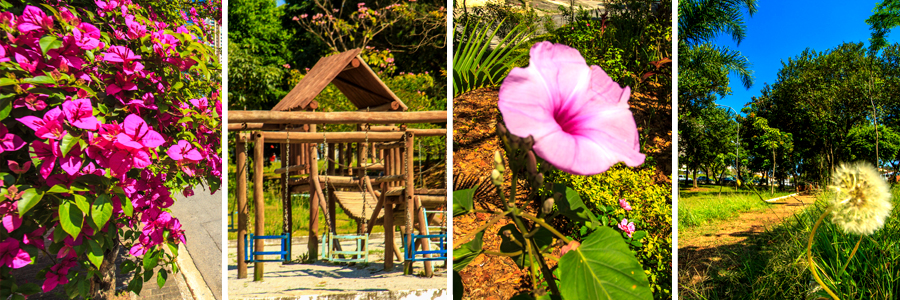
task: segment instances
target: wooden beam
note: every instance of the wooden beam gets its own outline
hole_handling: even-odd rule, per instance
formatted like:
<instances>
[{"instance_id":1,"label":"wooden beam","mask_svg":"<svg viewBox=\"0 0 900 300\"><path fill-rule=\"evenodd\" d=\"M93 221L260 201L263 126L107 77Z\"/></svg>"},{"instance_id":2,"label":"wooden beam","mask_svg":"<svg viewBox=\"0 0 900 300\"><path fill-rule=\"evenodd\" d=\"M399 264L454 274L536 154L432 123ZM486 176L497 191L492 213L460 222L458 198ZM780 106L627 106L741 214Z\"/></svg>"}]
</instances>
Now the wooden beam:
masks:
<instances>
[{"instance_id":1,"label":"wooden beam","mask_svg":"<svg viewBox=\"0 0 900 300\"><path fill-rule=\"evenodd\" d=\"M264 136L267 142L274 143L321 143L326 141L330 143L343 143L364 142L368 140L370 142L380 142L399 141L403 136L403 132L327 132L323 133L307 132L258 132L254 134L258 134ZM251 139L251 134L247 133L241 133L238 137L238 141L247 141Z\"/></svg>"},{"instance_id":2,"label":"wooden beam","mask_svg":"<svg viewBox=\"0 0 900 300\"><path fill-rule=\"evenodd\" d=\"M415 190L415 195L441 195L446 196L446 189L432 189L420 188ZM392 188L385 192L386 196L400 196L404 192L405 188L403 186L398 188Z\"/></svg>"},{"instance_id":3,"label":"wooden beam","mask_svg":"<svg viewBox=\"0 0 900 300\"><path fill-rule=\"evenodd\" d=\"M320 112L298 111L285 112L281 111L229 111L228 118L228 123L255 123L278 124L359 124L363 123L378 124L413 123L447 123L447 111L375 112Z\"/></svg>"},{"instance_id":4,"label":"wooden beam","mask_svg":"<svg viewBox=\"0 0 900 300\"><path fill-rule=\"evenodd\" d=\"M296 165L275 169L274 172L276 174L281 174L294 171L302 170L307 166L304 164L299 164L301 165ZM282 161L287 161L286 159L282 159Z\"/></svg>"},{"instance_id":5,"label":"wooden beam","mask_svg":"<svg viewBox=\"0 0 900 300\"><path fill-rule=\"evenodd\" d=\"M392 101L392 102L376 106L366 108L362 108L357 110L359 112L374 112L393 111L399 111L401 106L399 101Z\"/></svg>"},{"instance_id":6,"label":"wooden beam","mask_svg":"<svg viewBox=\"0 0 900 300\"><path fill-rule=\"evenodd\" d=\"M282 126L278 124L249 123L231 123L227 126L228 131L248 131L267 130L271 131L272 130L280 130Z\"/></svg>"}]
</instances>

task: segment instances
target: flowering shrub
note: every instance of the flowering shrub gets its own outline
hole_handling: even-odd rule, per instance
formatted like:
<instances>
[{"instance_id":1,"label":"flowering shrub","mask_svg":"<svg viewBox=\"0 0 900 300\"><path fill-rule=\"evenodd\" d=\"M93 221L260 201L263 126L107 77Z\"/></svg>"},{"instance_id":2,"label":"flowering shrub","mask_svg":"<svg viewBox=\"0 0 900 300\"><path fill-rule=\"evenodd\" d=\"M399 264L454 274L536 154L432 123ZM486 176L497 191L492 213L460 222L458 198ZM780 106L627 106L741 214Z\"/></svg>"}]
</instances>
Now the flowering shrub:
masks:
<instances>
[{"instance_id":1,"label":"flowering shrub","mask_svg":"<svg viewBox=\"0 0 900 300\"><path fill-rule=\"evenodd\" d=\"M62 284L70 297L96 296L114 289L115 258L122 246L139 261L126 260L122 265L122 272L135 272L127 290L138 292L159 266L170 265L176 271L177 245L186 241L180 222L166 209L174 203L173 193L193 194L193 186L205 183L213 193L221 183L219 74L217 56L212 51L207 19L196 10L216 17L220 12L211 0L180 11L181 18L172 18L172 8L159 3L141 5L128 0L97 1L87 7L74 7L62 2L11 8L0 13L0 28L5 34L0 37L0 95L0 159L8 169L0 171L0 213L4 225L0 232L0 297L47 292ZM40 272L45 279L42 284L16 282L9 273L34 261L41 252L54 263ZM163 286L168 271L159 269L158 284Z\"/></svg>"}]
</instances>

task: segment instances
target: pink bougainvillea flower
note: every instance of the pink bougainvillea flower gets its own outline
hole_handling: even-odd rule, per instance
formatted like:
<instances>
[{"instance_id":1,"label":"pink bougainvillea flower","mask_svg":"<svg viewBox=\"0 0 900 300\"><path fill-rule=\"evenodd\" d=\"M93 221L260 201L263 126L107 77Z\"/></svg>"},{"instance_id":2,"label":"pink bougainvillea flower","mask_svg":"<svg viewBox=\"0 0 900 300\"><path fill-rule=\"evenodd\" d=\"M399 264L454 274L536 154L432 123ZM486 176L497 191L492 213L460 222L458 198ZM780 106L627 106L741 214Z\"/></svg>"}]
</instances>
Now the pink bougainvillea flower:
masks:
<instances>
[{"instance_id":1,"label":"pink bougainvillea flower","mask_svg":"<svg viewBox=\"0 0 900 300\"><path fill-rule=\"evenodd\" d=\"M26 142L20 137L14 134L9 133L7 127L1 124L0 125L0 153L8 151L15 151L25 146Z\"/></svg>"},{"instance_id":2,"label":"pink bougainvillea flower","mask_svg":"<svg viewBox=\"0 0 900 300\"><path fill-rule=\"evenodd\" d=\"M54 140L51 140L49 145L39 141L40 140L36 140L31 143L33 149L32 158L41 160L42 161L39 172L45 180L50 174L55 166L57 157L62 156L59 147L58 141Z\"/></svg>"},{"instance_id":3,"label":"pink bougainvillea flower","mask_svg":"<svg viewBox=\"0 0 900 300\"><path fill-rule=\"evenodd\" d=\"M198 99L190 99L189 102L195 107L199 109L197 110L201 112L205 112L208 110L209 106L208 100L206 97L202 97Z\"/></svg>"},{"instance_id":4,"label":"pink bougainvillea flower","mask_svg":"<svg viewBox=\"0 0 900 300\"><path fill-rule=\"evenodd\" d=\"M620 207L621 207L627 211L631 211L632 209L632 208L628 202L624 199L619 199L619 203Z\"/></svg>"},{"instance_id":5,"label":"pink bougainvillea flower","mask_svg":"<svg viewBox=\"0 0 900 300\"><path fill-rule=\"evenodd\" d=\"M69 269L77 265L77 260L74 258L67 258L60 263L51 267L48 273L46 273L45 278L46 278L42 286L42 290L44 293L48 293L59 285L64 285L69 282L67 276Z\"/></svg>"},{"instance_id":6,"label":"pink bougainvillea flower","mask_svg":"<svg viewBox=\"0 0 900 300\"><path fill-rule=\"evenodd\" d=\"M143 69L143 65L135 61L143 58L139 55L135 55L133 51L127 47L121 46L111 46L108 50L108 52L104 53L103 60L109 62L119 62L123 63L125 67L124 71L128 76Z\"/></svg>"},{"instance_id":7,"label":"pink bougainvillea flower","mask_svg":"<svg viewBox=\"0 0 900 300\"><path fill-rule=\"evenodd\" d=\"M27 161L23 164L20 167L19 163L13 160L9 160L8 165L11 171L16 174L22 174L26 172L30 169L31 165L31 161Z\"/></svg>"},{"instance_id":8,"label":"pink bougainvillea flower","mask_svg":"<svg viewBox=\"0 0 900 300\"><path fill-rule=\"evenodd\" d=\"M127 15L126 18L126 25L128 28L127 38L132 39L137 39L144 36L148 32L145 26L135 21L134 20L134 15Z\"/></svg>"},{"instance_id":9,"label":"pink bougainvillea flower","mask_svg":"<svg viewBox=\"0 0 900 300\"><path fill-rule=\"evenodd\" d=\"M168 149L166 153L174 160L181 162L186 160L190 162L197 162L203 159L203 155L199 152L195 146L189 142L184 140L180 140L177 144L172 146Z\"/></svg>"},{"instance_id":10,"label":"pink bougainvillea flower","mask_svg":"<svg viewBox=\"0 0 900 300\"><path fill-rule=\"evenodd\" d=\"M5 48L6 47L1 44L0 45L0 63L4 62L8 62L12 60L7 56L7 52Z\"/></svg>"},{"instance_id":11,"label":"pink bougainvillea flower","mask_svg":"<svg viewBox=\"0 0 900 300\"><path fill-rule=\"evenodd\" d=\"M185 188L183 191L184 198L185 197L190 197L194 195L194 191L190 188Z\"/></svg>"},{"instance_id":12,"label":"pink bougainvillea flower","mask_svg":"<svg viewBox=\"0 0 900 300\"><path fill-rule=\"evenodd\" d=\"M62 105L65 116L67 120L72 126L83 129L94 131L100 130L100 122L93 115L93 110L91 101L88 99L74 99L76 100L65 101Z\"/></svg>"},{"instance_id":13,"label":"pink bougainvillea flower","mask_svg":"<svg viewBox=\"0 0 900 300\"><path fill-rule=\"evenodd\" d=\"M47 106L46 101L44 101L48 99L48 96L44 94L33 94L29 93L26 97L17 99L13 103L13 107L18 108L25 107L32 111L39 111L45 109Z\"/></svg>"},{"instance_id":14,"label":"pink bougainvillea flower","mask_svg":"<svg viewBox=\"0 0 900 300\"><path fill-rule=\"evenodd\" d=\"M122 125L123 127L123 132L117 135L117 143L131 149L155 148L163 144L165 140L159 133L155 131L140 117L132 113L131 115L127 116Z\"/></svg>"},{"instance_id":15,"label":"pink bougainvillea flower","mask_svg":"<svg viewBox=\"0 0 900 300\"><path fill-rule=\"evenodd\" d=\"M630 238L631 238L636 229L634 223L632 222L628 222L628 220L626 219L622 219L622 220L617 226L620 230L624 231L628 236Z\"/></svg>"},{"instance_id":16,"label":"pink bougainvillea flower","mask_svg":"<svg viewBox=\"0 0 900 300\"><path fill-rule=\"evenodd\" d=\"M501 86L498 105L507 128L512 134L522 137L533 136L535 153L560 170L577 175L591 175L603 172L615 163L622 161L629 166L637 166L643 163L644 155L639 152L638 131L627 101L631 95L628 87L622 88L608 77L603 70L596 66L589 66L577 50L564 45L543 42L532 46L530 53L530 65L526 68L516 68L510 72Z\"/></svg>"},{"instance_id":17,"label":"pink bougainvillea flower","mask_svg":"<svg viewBox=\"0 0 900 300\"><path fill-rule=\"evenodd\" d=\"M135 76L131 76L127 75L122 72L117 72L113 78L113 79L107 86L106 91L107 95L111 95L116 94L122 91L132 91L137 90L137 85L133 81Z\"/></svg>"},{"instance_id":18,"label":"pink bougainvillea flower","mask_svg":"<svg viewBox=\"0 0 900 300\"><path fill-rule=\"evenodd\" d=\"M82 150L80 149L80 145L75 145L69 152L66 156L60 159L60 166L66 173L70 175L74 175L81 170L82 164L83 166Z\"/></svg>"},{"instance_id":19,"label":"pink bougainvillea flower","mask_svg":"<svg viewBox=\"0 0 900 300\"><path fill-rule=\"evenodd\" d=\"M29 254L20 248L20 242L17 240L12 238L8 238L1 242L0 243L0 264L15 269L21 268L31 263L31 258Z\"/></svg>"},{"instance_id":20,"label":"pink bougainvillea flower","mask_svg":"<svg viewBox=\"0 0 900 300\"><path fill-rule=\"evenodd\" d=\"M80 23L77 27L72 29L73 37L77 46L81 47L81 49L87 50L91 50L96 49L101 47L101 42L98 40L101 36L99 29L92 25L88 23Z\"/></svg>"},{"instance_id":21,"label":"pink bougainvillea flower","mask_svg":"<svg viewBox=\"0 0 900 300\"><path fill-rule=\"evenodd\" d=\"M18 24L17 29L23 33L41 29L48 30L53 28L53 18L47 15L40 9L34 6L28 5L25 9Z\"/></svg>"},{"instance_id":22,"label":"pink bougainvillea flower","mask_svg":"<svg viewBox=\"0 0 900 300\"><path fill-rule=\"evenodd\" d=\"M63 127L63 115L61 110L59 107L55 107L47 112L42 119L32 116L26 116L17 120L34 130L36 135L40 138L45 139L60 140L68 133Z\"/></svg>"}]
</instances>

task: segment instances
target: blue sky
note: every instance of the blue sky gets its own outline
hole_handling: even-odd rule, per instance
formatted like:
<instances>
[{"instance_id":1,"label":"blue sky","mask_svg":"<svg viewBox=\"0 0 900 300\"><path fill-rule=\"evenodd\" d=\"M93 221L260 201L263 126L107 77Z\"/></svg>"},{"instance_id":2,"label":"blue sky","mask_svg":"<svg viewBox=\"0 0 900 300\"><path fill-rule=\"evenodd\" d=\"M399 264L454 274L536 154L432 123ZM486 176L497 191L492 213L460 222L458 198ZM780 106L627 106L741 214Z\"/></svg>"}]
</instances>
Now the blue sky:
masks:
<instances>
[{"instance_id":1,"label":"blue sky","mask_svg":"<svg viewBox=\"0 0 900 300\"><path fill-rule=\"evenodd\" d=\"M775 83L782 60L797 56L807 47L817 51L822 51L833 48L844 42L863 42L868 48L869 27L865 22L879 1L866 0L862 1L837 1L833 0L803 1L758 0L758 12L752 18L745 13L745 22L747 26L747 36L738 47L727 35L720 36L714 43L738 50L747 57L752 64L751 68L754 72L754 84L749 90L744 88L737 76L732 75L730 84L733 94L715 101L719 104L728 105L739 111L754 96L758 96L765 83ZM900 42L900 28L896 28L888 37L889 43Z\"/></svg>"},{"instance_id":2,"label":"blue sky","mask_svg":"<svg viewBox=\"0 0 900 300\"><path fill-rule=\"evenodd\" d=\"M285 4L285 0L276 0L277 6L281 6L281 5Z\"/></svg>"}]
</instances>

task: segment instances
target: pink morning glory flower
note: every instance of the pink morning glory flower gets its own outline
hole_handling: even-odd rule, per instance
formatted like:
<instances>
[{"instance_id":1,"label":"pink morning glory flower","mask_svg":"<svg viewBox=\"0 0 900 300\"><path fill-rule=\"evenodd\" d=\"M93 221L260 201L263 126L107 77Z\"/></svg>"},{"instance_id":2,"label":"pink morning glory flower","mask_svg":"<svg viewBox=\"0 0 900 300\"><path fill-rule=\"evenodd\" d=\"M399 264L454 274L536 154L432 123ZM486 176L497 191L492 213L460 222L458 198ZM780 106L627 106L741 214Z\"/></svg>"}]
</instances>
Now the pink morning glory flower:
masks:
<instances>
[{"instance_id":1,"label":"pink morning glory flower","mask_svg":"<svg viewBox=\"0 0 900 300\"><path fill-rule=\"evenodd\" d=\"M630 239L635 231L635 226L633 222L628 222L628 220L626 219L622 219L622 221L617 225L619 229L623 231L627 234Z\"/></svg>"},{"instance_id":2,"label":"pink morning glory flower","mask_svg":"<svg viewBox=\"0 0 900 300\"><path fill-rule=\"evenodd\" d=\"M76 100L65 101L62 105L65 116L67 120L72 126L83 129L94 131L100 130L100 122L93 115L92 102L88 99L74 99Z\"/></svg>"},{"instance_id":3,"label":"pink morning glory flower","mask_svg":"<svg viewBox=\"0 0 900 300\"><path fill-rule=\"evenodd\" d=\"M530 65L526 68L516 68L511 71L501 86L498 105L507 128L512 134L522 137L533 136L535 153L560 170L577 175L591 175L603 172L616 163L622 161L633 167L643 163L644 155L639 152L638 131L627 101L630 96L630 89L621 87L610 79L603 70L596 66L589 66L577 50L564 45L543 42L532 46L530 53Z\"/></svg>"},{"instance_id":4,"label":"pink morning glory flower","mask_svg":"<svg viewBox=\"0 0 900 300\"><path fill-rule=\"evenodd\" d=\"M18 24L17 29L23 33L33 31L31 30L49 29L53 28L53 18L47 15L40 9L34 6L28 5L25 9Z\"/></svg>"},{"instance_id":5,"label":"pink morning glory flower","mask_svg":"<svg viewBox=\"0 0 900 300\"><path fill-rule=\"evenodd\" d=\"M619 199L619 203L620 207L621 207L627 211L631 211L632 209L632 208L628 202L624 199Z\"/></svg>"},{"instance_id":6,"label":"pink morning glory flower","mask_svg":"<svg viewBox=\"0 0 900 300\"><path fill-rule=\"evenodd\" d=\"M7 238L6 240L0 243L0 264L15 269L21 268L31 263L31 258L29 254L20 248L20 243L18 240L11 238Z\"/></svg>"},{"instance_id":7,"label":"pink morning glory flower","mask_svg":"<svg viewBox=\"0 0 900 300\"><path fill-rule=\"evenodd\" d=\"M196 147L189 142L184 140L180 140L177 144L170 147L166 152L172 159L180 162L186 160L192 162L197 162L203 159L203 155L198 151Z\"/></svg>"}]
</instances>

